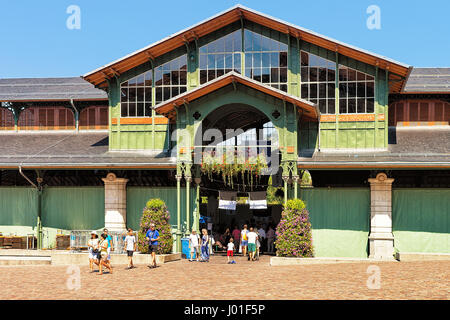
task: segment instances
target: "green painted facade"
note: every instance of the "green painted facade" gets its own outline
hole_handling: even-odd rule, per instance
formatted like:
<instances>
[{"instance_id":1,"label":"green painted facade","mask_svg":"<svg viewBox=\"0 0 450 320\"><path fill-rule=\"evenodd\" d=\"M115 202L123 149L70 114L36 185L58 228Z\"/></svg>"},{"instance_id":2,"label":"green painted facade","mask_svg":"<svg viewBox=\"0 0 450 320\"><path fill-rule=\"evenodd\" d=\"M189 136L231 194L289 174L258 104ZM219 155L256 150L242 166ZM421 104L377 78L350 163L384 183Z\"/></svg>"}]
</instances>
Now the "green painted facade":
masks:
<instances>
[{"instance_id":1,"label":"green painted facade","mask_svg":"<svg viewBox=\"0 0 450 320\"><path fill-rule=\"evenodd\" d=\"M393 210L392 215L393 220L392 225L394 237L394 245L397 250L403 252L450 253L450 189L394 189L392 197Z\"/></svg>"},{"instance_id":2,"label":"green painted facade","mask_svg":"<svg viewBox=\"0 0 450 320\"><path fill-rule=\"evenodd\" d=\"M365 188L314 188L312 189L299 189L299 197L305 202L310 215L313 237L313 244L316 257L343 257L368 258L368 237L370 229L370 190Z\"/></svg>"},{"instance_id":3,"label":"green painted facade","mask_svg":"<svg viewBox=\"0 0 450 320\"><path fill-rule=\"evenodd\" d=\"M318 135L320 130L320 149L362 149L373 148L382 149L387 148L387 114L388 96L387 71L364 63L279 32L245 20L241 22L236 22L189 43L173 51L141 65L118 76L109 80L110 118L110 150L166 150L170 148L169 126L165 124L154 124L155 118L160 117L153 112L153 124L131 125L120 123L120 83L160 65L183 54L187 54L187 87L188 91L196 88L199 84L199 47L234 31L241 29L244 38L244 28L259 33L288 45L288 93L295 96L301 97L300 51L302 50L336 62L336 67L340 64L368 74L375 77L375 120L380 115L384 115L385 120L343 122L339 120L339 81L336 71L336 122L321 122L319 131L319 123L306 121L298 113L295 119L291 118L287 109L286 123L278 123L277 127L289 133L294 132L292 136L288 134L286 140L295 139L294 145L297 153L317 149L319 145ZM245 64L244 46L242 46L241 59L241 74ZM284 119L285 115L284 108L278 108L281 115L280 119ZM117 124L111 124L111 118L117 119ZM153 88L153 105L155 105L155 92ZM179 121L186 121L181 115ZM185 112L182 106L178 111ZM246 103L247 97L240 102ZM285 137L282 131L280 139Z\"/></svg>"}]
</instances>

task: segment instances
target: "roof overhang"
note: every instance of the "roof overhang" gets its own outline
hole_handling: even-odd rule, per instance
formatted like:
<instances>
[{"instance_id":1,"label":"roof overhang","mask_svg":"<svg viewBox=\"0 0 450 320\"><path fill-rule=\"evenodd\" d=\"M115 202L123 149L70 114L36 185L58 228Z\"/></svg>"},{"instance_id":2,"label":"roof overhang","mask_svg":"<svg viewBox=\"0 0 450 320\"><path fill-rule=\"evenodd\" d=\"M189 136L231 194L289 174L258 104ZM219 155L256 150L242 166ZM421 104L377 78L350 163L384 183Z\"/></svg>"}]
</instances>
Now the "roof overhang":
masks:
<instances>
[{"instance_id":1,"label":"roof overhang","mask_svg":"<svg viewBox=\"0 0 450 320\"><path fill-rule=\"evenodd\" d=\"M222 76L200 86L159 104L154 107L157 113L165 116L171 120L176 119L176 108L215 91L228 85L234 85L238 83L254 89L284 101L291 103L296 106L303 116L313 119L320 119L320 112L316 104L300 98L290 95L285 92L259 82L232 71Z\"/></svg>"},{"instance_id":2,"label":"roof overhang","mask_svg":"<svg viewBox=\"0 0 450 320\"><path fill-rule=\"evenodd\" d=\"M108 64L88 73L83 76L84 79L99 87L106 87L108 79L112 78L179 47L184 46L186 42L190 42L241 19L248 20L316 45L349 57L354 59L389 71L391 83L390 92L401 92L404 87L412 68L412 67L388 58L341 42L306 29L275 18L245 7L241 5L237 5L193 26L183 30Z\"/></svg>"}]
</instances>

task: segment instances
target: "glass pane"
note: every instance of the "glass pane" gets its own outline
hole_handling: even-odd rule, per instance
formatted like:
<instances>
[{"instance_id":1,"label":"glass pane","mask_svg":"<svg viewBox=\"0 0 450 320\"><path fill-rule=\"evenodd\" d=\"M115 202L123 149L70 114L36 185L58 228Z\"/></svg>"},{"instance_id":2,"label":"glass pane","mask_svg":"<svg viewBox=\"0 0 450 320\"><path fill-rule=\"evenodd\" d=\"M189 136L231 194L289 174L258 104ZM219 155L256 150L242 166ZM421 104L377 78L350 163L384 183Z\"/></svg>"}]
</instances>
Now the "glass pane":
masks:
<instances>
[{"instance_id":1,"label":"glass pane","mask_svg":"<svg viewBox=\"0 0 450 320\"><path fill-rule=\"evenodd\" d=\"M356 81L356 70L349 68L348 69L348 81Z\"/></svg>"},{"instance_id":2,"label":"glass pane","mask_svg":"<svg viewBox=\"0 0 450 320\"><path fill-rule=\"evenodd\" d=\"M203 84L207 82L207 71L205 70L200 70L200 84Z\"/></svg>"},{"instance_id":3,"label":"glass pane","mask_svg":"<svg viewBox=\"0 0 450 320\"><path fill-rule=\"evenodd\" d=\"M339 83L339 97L347 97L347 83Z\"/></svg>"},{"instance_id":4,"label":"glass pane","mask_svg":"<svg viewBox=\"0 0 450 320\"><path fill-rule=\"evenodd\" d=\"M345 67L340 67L339 70L339 81L347 81L347 68Z\"/></svg>"},{"instance_id":5,"label":"glass pane","mask_svg":"<svg viewBox=\"0 0 450 320\"><path fill-rule=\"evenodd\" d=\"M374 98L368 98L367 101L366 112L369 113L373 113L374 111Z\"/></svg>"},{"instance_id":6,"label":"glass pane","mask_svg":"<svg viewBox=\"0 0 450 320\"><path fill-rule=\"evenodd\" d=\"M137 116L141 116L140 117L144 116L144 103L137 103Z\"/></svg>"},{"instance_id":7,"label":"glass pane","mask_svg":"<svg viewBox=\"0 0 450 320\"><path fill-rule=\"evenodd\" d=\"M121 117L128 117L128 103L121 103Z\"/></svg>"},{"instance_id":8,"label":"glass pane","mask_svg":"<svg viewBox=\"0 0 450 320\"><path fill-rule=\"evenodd\" d=\"M318 69L319 77L319 81L323 81L323 82L327 81L327 69L323 67L321 67Z\"/></svg>"},{"instance_id":9,"label":"glass pane","mask_svg":"<svg viewBox=\"0 0 450 320\"><path fill-rule=\"evenodd\" d=\"M141 75L137 77L137 81L136 85L139 86L144 86L144 75Z\"/></svg>"},{"instance_id":10,"label":"glass pane","mask_svg":"<svg viewBox=\"0 0 450 320\"><path fill-rule=\"evenodd\" d=\"M319 109L321 113L325 113L327 112L326 108L327 109L326 99L320 99L319 102Z\"/></svg>"},{"instance_id":11,"label":"glass pane","mask_svg":"<svg viewBox=\"0 0 450 320\"><path fill-rule=\"evenodd\" d=\"M145 100L146 102L150 102L151 104L152 100L152 88L150 87L146 87L145 90Z\"/></svg>"},{"instance_id":12,"label":"glass pane","mask_svg":"<svg viewBox=\"0 0 450 320\"><path fill-rule=\"evenodd\" d=\"M136 101L136 88L129 88L129 101Z\"/></svg>"},{"instance_id":13,"label":"glass pane","mask_svg":"<svg viewBox=\"0 0 450 320\"><path fill-rule=\"evenodd\" d=\"M348 113L356 113L356 99L354 98L349 98L348 101L347 110L348 108Z\"/></svg>"},{"instance_id":14,"label":"glass pane","mask_svg":"<svg viewBox=\"0 0 450 320\"><path fill-rule=\"evenodd\" d=\"M374 83L372 82L367 82L366 85L366 96L369 97L374 97Z\"/></svg>"},{"instance_id":15,"label":"glass pane","mask_svg":"<svg viewBox=\"0 0 450 320\"><path fill-rule=\"evenodd\" d=\"M308 99L308 92L309 94L308 85L306 84L302 84L301 87L301 98L304 99Z\"/></svg>"},{"instance_id":16,"label":"glass pane","mask_svg":"<svg viewBox=\"0 0 450 320\"><path fill-rule=\"evenodd\" d=\"M271 71L271 80L269 81L277 83L280 82L279 73L279 69L277 68L273 68L269 71Z\"/></svg>"},{"instance_id":17,"label":"glass pane","mask_svg":"<svg viewBox=\"0 0 450 320\"><path fill-rule=\"evenodd\" d=\"M318 80L317 69L316 67L310 67L309 77L309 81L314 82Z\"/></svg>"},{"instance_id":18,"label":"glass pane","mask_svg":"<svg viewBox=\"0 0 450 320\"><path fill-rule=\"evenodd\" d=\"M326 98L327 92L327 84L325 83L320 83L319 86L319 98Z\"/></svg>"},{"instance_id":19,"label":"glass pane","mask_svg":"<svg viewBox=\"0 0 450 320\"><path fill-rule=\"evenodd\" d=\"M347 100L345 99L339 99L339 112L342 113L347 113Z\"/></svg>"},{"instance_id":20,"label":"glass pane","mask_svg":"<svg viewBox=\"0 0 450 320\"><path fill-rule=\"evenodd\" d=\"M144 88L137 88L137 101L144 101Z\"/></svg>"},{"instance_id":21,"label":"glass pane","mask_svg":"<svg viewBox=\"0 0 450 320\"><path fill-rule=\"evenodd\" d=\"M334 98L335 96L335 84L333 83L329 83L327 84L328 90L328 98Z\"/></svg>"},{"instance_id":22,"label":"glass pane","mask_svg":"<svg viewBox=\"0 0 450 320\"><path fill-rule=\"evenodd\" d=\"M308 67L301 67L301 82L309 82L309 72Z\"/></svg>"},{"instance_id":23,"label":"glass pane","mask_svg":"<svg viewBox=\"0 0 450 320\"><path fill-rule=\"evenodd\" d=\"M280 67L287 67L287 52L280 52Z\"/></svg>"},{"instance_id":24,"label":"glass pane","mask_svg":"<svg viewBox=\"0 0 450 320\"><path fill-rule=\"evenodd\" d=\"M287 82L287 68L280 68L280 81L281 83L286 82Z\"/></svg>"},{"instance_id":25,"label":"glass pane","mask_svg":"<svg viewBox=\"0 0 450 320\"><path fill-rule=\"evenodd\" d=\"M357 101L357 112L360 113L365 113L365 99L363 98L358 98Z\"/></svg>"},{"instance_id":26,"label":"glass pane","mask_svg":"<svg viewBox=\"0 0 450 320\"><path fill-rule=\"evenodd\" d=\"M328 103L328 113L331 114L335 114L335 100L333 99L327 99Z\"/></svg>"},{"instance_id":27,"label":"glass pane","mask_svg":"<svg viewBox=\"0 0 450 320\"><path fill-rule=\"evenodd\" d=\"M356 97L356 83L354 82L349 82L348 85L348 97Z\"/></svg>"},{"instance_id":28,"label":"glass pane","mask_svg":"<svg viewBox=\"0 0 450 320\"><path fill-rule=\"evenodd\" d=\"M268 68L262 68L262 82L265 83L269 83L270 81L270 69Z\"/></svg>"},{"instance_id":29,"label":"glass pane","mask_svg":"<svg viewBox=\"0 0 450 320\"><path fill-rule=\"evenodd\" d=\"M129 103L128 108L128 116L131 117L135 117L136 115L136 103Z\"/></svg>"},{"instance_id":30,"label":"glass pane","mask_svg":"<svg viewBox=\"0 0 450 320\"><path fill-rule=\"evenodd\" d=\"M126 88L121 88L121 102L126 102L128 99L128 89Z\"/></svg>"},{"instance_id":31,"label":"glass pane","mask_svg":"<svg viewBox=\"0 0 450 320\"><path fill-rule=\"evenodd\" d=\"M310 98L317 98L317 84L310 84Z\"/></svg>"}]
</instances>

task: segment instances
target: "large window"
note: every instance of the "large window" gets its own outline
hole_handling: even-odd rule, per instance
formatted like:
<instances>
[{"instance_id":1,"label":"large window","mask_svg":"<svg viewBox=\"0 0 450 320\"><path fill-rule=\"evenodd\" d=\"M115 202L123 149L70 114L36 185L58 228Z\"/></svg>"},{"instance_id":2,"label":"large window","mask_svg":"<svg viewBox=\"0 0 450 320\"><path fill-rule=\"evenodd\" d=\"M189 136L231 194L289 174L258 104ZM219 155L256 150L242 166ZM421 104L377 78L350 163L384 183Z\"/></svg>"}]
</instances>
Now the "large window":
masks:
<instances>
[{"instance_id":1,"label":"large window","mask_svg":"<svg viewBox=\"0 0 450 320\"><path fill-rule=\"evenodd\" d=\"M281 42L251 31L245 30L244 36L245 66L245 76L269 85L276 88L287 92L287 53L288 49L287 45Z\"/></svg>"},{"instance_id":2,"label":"large window","mask_svg":"<svg viewBox=\"0 0 450 320\"><path fill-rule=\"evenodd\" d=\"M152 104L152 69L129 80L121 84L121 117L136 117L151 116L152 114L151 110Z\"/></svg>"},{"instance_id":3,"label":"large window","mask_svg":"<svg viewBox=\"0 0 450 320\"><path fill-rule=\"evenodd\" d=\"M121 117L148 117L152 116L152 70L149 70L121 84ZM160 103L184 92L187 90L187 55L185 54L155 68L154 75L156 98L156 104Z\"/></svg>"},{"instance_id":4,"label":"large window","mask_svg":"<svg viewBox=\"0 0 450 320\"><path fill-rule=\"evenodd\" d=\"M241 73L241 54L242 47L241 30L236 31L209 43L199 48L199 58L200 80L200 84L203 84L227 73L233 70L236 72Z\"/></svg>"},{"instance_id":5,"label":"large window","mask_svg":"<svg viewBox=\"0 0 450 320\"><path fill-rule=\"evenodd\" d=\"M318 105L321 113L326 114L335 114L335 62L323 58L316 55L301 51L301 97Z\"/></svg>"},{"instance_id":6,"label":"large window","mask_svg":"<svg viewBox=\"0 0 450 320\"><path fill-rule=\"evenodd\" d=\"M375 84L374 77L372 76L344 66L339 64L339 113L374 113L374 92Z\"/></svg>"},{"instance_id":7,"label":"large window","mask_svg":"<svg viewBox=\"0 0 450 320\"><path fill-rule=\"evenodd\" d=\"M185 92L187 89L187 55L185 54L181 56L155 68L155 76L156 98L156 104L160 103L178 95Z\"/></svg>"}]
</instances>

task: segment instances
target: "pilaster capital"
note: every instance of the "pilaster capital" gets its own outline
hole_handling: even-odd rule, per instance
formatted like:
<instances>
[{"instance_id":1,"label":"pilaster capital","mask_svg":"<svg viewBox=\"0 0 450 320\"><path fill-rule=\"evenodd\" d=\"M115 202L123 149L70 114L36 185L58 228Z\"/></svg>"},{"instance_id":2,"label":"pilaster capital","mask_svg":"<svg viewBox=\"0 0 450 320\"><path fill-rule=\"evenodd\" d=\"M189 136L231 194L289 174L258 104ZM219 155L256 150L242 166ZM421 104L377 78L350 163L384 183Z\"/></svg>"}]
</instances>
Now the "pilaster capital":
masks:
<instances>
[{"instance_id":1,"label":"pilaster capital","mask_svg":"<svg viewBox=\"0 0 450 320\"><path fill-rule=\"evenodd\" d=\"M386 184L390 185L393 183L394 179L392 178L388 178L386 174L387 173L378 173L376 177L377 178L369 178L368 181L371 184Z\"/></svg>"},{"instance_id":2,"label":"pilaster capital","mask_svg":"<svg viewBox=\"0 0 450 320\"><path fill-rule=\"evenodd\" d=\"M107 178L102 178L103 181L105 185L112 184L125 184L130 180L123 178L117 178L117 176L113 173L108 173L106 177Z\"/></svg>"},{"instance_id":3,"label":"pilaster capital","mask_svg":"<svg viewBox=\"0 0 450 320\"><path fill-rule=\"evenodd\" d=\"M190 182L188 183L192 182L192 176L185 176L185 177L186 182Z\"/></svg>"},{"instance_id":4,"label":"pilaster capital","mask_svg":"<svg viewBox=\"0 0 450 320\"><path fill-rule=\"evenodd\" d=\"M175 177L178 182L181 181L182 177L182 175L175 175Z\"/></svg>"}]
</instances>

